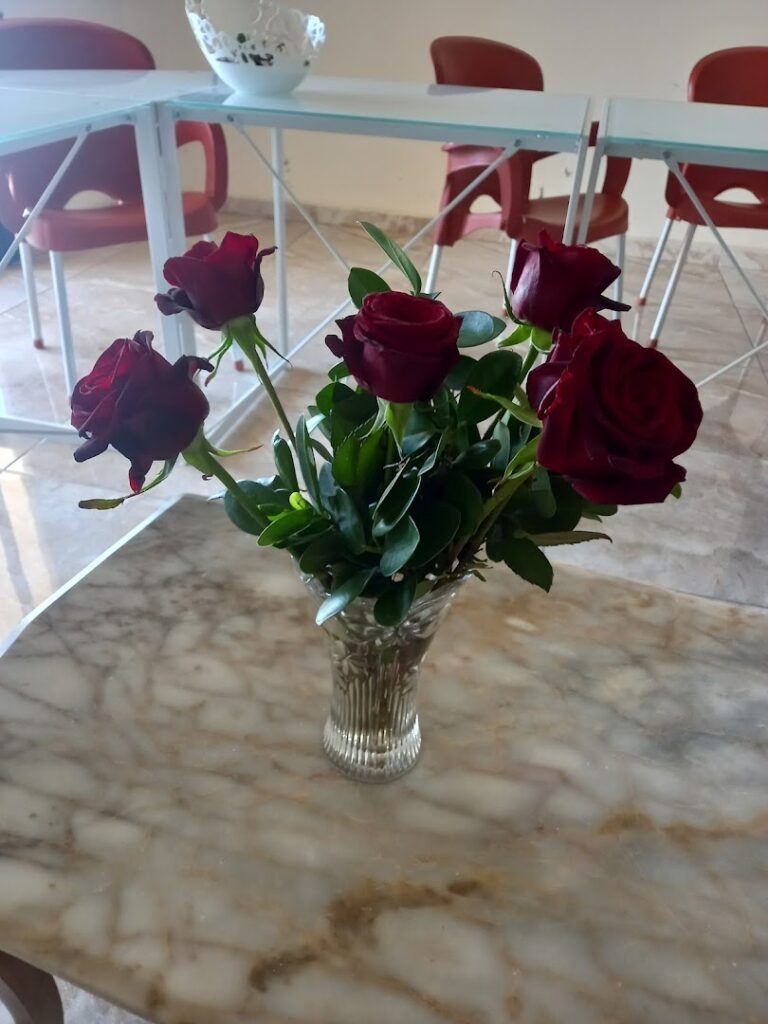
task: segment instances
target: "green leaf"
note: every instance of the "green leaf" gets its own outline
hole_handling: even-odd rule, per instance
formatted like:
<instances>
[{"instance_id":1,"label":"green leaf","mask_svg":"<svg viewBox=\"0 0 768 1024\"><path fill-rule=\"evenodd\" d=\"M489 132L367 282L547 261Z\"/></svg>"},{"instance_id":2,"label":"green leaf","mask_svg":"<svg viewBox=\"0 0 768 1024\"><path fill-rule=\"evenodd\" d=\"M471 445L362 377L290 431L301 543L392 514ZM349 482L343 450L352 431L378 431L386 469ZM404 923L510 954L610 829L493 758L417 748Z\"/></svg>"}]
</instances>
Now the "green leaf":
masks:
<instances>
[{"instance_id":1,"label":"green leaf","mask_svg":"<svg viewBox=\"0 0 768 1024\"><path fill-rule=\"evenodd\" d=\"M355 432L350 433L337 448L332 464L334 478L341 487L358 489L364 493L370 491L381 475L386 457L386 447L384 431L380 429L361 437Z\"/></svg>"},{"instance_id":2,"label":"green leaf","mask_svg":"<svg viewBox=\"0 0 768 1024\"><path fill-rule=\"evenodd\" d=\"M381 293L391 291L389 284L373 271L364 268L354 267L350 269L348 280L348 290L353 303L358 309L362 306L364 298L370 293Z\"/></svg>"},{"instance_id":3,"label":"green leaf","mask_svg":"<svg viewBox=\"0 0 768 1024\"><path fill-rule=\"evenodd\" d=\"M345 399L355 397L355 391L346 384L336 381L332 381L324 386L316 396L316 403L317 407L322 414L326 416L330 415L336 406Z\"/></svg>"},{"instance_id":4,"label":"green leaf","mask_svg":"<svg viewBox=\"0 0 768 1024\"><path fill-rule=\"evenodd\" d=\"M552 332L538 327L532 327L530 334L530 339L532 344L539 352L544 353L549 352L552 346Z\"/></svg>"},{"instance_id":5,"label":"green leaf","mask_svg":"<svg viewBox=\"0 0 768 1024\"><path fill-rule=\"evenodd\" d=\"M474 443L457 457L454 464L465 469L480 469L488 466L501 450L501 442L495 438ZM509 447L509 431L504 427L507 437L507 447Z\"/></svg>"},{"instance_id":6,"label":"green leaf","mask_svg":"<svg viewBox=\"0 0 768 1024\"><path fill-rule=\"evenodd\" d=\"M492 341L505 330L506 326L504 321L483 311L473 310L456 314L462 321L457 343L459 348L466 348L478 346Z\"/></svg>"},{"instance_id":7,"label":"green leaf","mask_svg":"<svg viewBox=\"0 0 768 1024\"><path fill-rule=\"evenodd\" d=\"M260 481L239 481L239 486L253 502L264 514L263 519L258 519L255 515L251 515L240 505L228 490L224 496L224 506L226 514L235 526L241 530L252 535L259 536L267 524L266 513L268 509L275 509L278 513L290 507L288 491L275 489Z\"/></svg>"},{"instance_id":8,"label":"green leaf","mask_svg":"<svg viewBox=\"0 0 768 1024\"><path fill-rule=\"evenodd\" d=\"M299 464L304 482L311 501L316 507L320 507L320 497L317 470L311 445L309 435L303 414L298 421L296 431L296 445Z\"/></svg>"},{"instance_id":9,"label":"green leaf","mask_svg":"<svg viewBox=\"0 0 768 1024\"><path fill-rule=\"evenodd\" d=\"M419 509L414 516L421 539L413 557L413 565L422 566L432 563L453 541L458 531L461 520L461 513L456 506L444 501L434 501Z\"/></svg>"},{"instance_id":10,"label":"green leaf","mask_svg":"<svg viewBox=\"0 0 768 1024\"><path fill-rule=\"evenodd\" d=\"M366 543L366 537L365 528L356 505L350 496L343 488L336 486L333 493L325 496L325 505L345 542L353 553L357 554L364 550Z\"/></svg>"},{"instance_id":11,"label":"green leaf","mask_svg":"<svg viewBox=\"0 0 768 1024\"><path fill-rule=\"evenodd\" d=\"M361 594L377 570L373 567L354 573L340 586L329 595L319 608L316 617L316 624L321 625L342 611Z\"/></svg>"},{"instance_id":12,"label":"green leaf","mask_svg":"<svg viewBox=\"0 0 768 1024\"><path fill-rule=\"evenodd\" d=\"M419 295L422 289L422 283L420 275L410 258L404 250L387 236L383 231L371 223L363 221L361 225L368 234L380 247L391 261L404 275L411 285L414 294Z\"/></svg>"},{"instance_id":13,"label":"green leaf","mask_svg":"<svg viewBox=\"0 0 768 1024\"><path fill-rule=\"evenodd\" d=\"M499 445L499 449L492 463L492 469L497 473L503 473L505 470L510 459L511 439L509 427L502 420L495 424L492 437Z\"/></svg>"},{"instance_id":14,"label":"green leaf","mask_svg":"<svg viewBox=\"0 0 768 1024\"><path fill-rule=\"evenodd\" d=\"M522 361L518 354L507 350L490 352L476 362L468 377L466 385L459 398L458 409L461 418L472 423L479 423L497 413L495 395L513 395L520 376Z\"/></svg>"},{"instance_id":15,"label":"green leaf","mask_svg":"<svg viewBox=\"0 0 768 1024\"><path fill-rule=\"evenodd\" d=\"M78 508L85 510L108 510L116 508L123 504L125 500L133 495L126 495L128 496L109 499L98 498L92 499L85 499L78 502Z\"/></svg>"},{"instance_id":16,"label":"green leaf","mask_svg":"<svg viewBox=\"0 0 768 1024\"><path fill-rule=\"evenodd\" d=\"M276 432L273 437L272 442L273 456L278 473L286 489L292 492L298 490L299 486L291 450L287 442Z\"/></svg>"},{"instance_id":17,"label":"green leaf","mask_svg":"<svg viewBox=\"0 0 768 1024\"><path fill-rule=\"evenodd\" d=\"M343 549L336 537L332 536L323 536L312 541L301 555L299 559L299 567L302 572L312 576L318 575L325 570L343 554Z\"/></svg>"},{"instance_id":18,"label":"green leaf","mask_svg":"<svg viewBox=\"0 0 768 1024\"><path fill-rule=\"evenodd\" d=\"M314 451L316 451L325 461L330 462L333 460L333 453L318 439L310 436L310 445Z\"/></svg>"},{"instance_id":19,"label":"green leaf","mask_svg":"<svg viewBox=\"0 0 768 1024\"><path fill-rule=\"evenodd\" d=\"M261 533L258 540L259 546L272 546L290 538L294 534L301 530L315 521L317 517L315 511L311 509L293 510L282 513L269 524Z\"/></svg>"},{"instance_id":20,"label":"green leaf","mask_svg":"<svg viewBox=\"0 0 768 1024\"><path fill-rule=\"evenodd\" d=\"M536 414L530 407L526 408L501 395L487 392L477 389L473 389L475 396L496 403L512 414L514 418L524 423L541 428L541 423ZM473 388L470 382L469 388Z\"/></svg>"},{"instance_id":21,"label":"green leaf","mask_svg":"<svg viewBox=\"0 0 768 1024\"><path fill-rule=\"evenodd\" d=\"M416 587L416 581L412 577L401 582L390 586L377 600L374 606L374 616L377 622L382 626L394 628L400 625L406 618L414 599Z\"/></svg>"},{"instance_id":22,"label":"green leaf","mask_svg":"<svg viewBox=\"0 0 768 1024\"><path fill-rule=\"evenodd\" d=\"M500 340L497 344L497 348L505 348L515 346L530 340L532 329L528 324L521 324L516 326L512 333L505 338Z\"/></svg>"},{"instance_id":23,"label":"green leaf","mask_svg":"<svg viewBox=\"0 0 768 1024\"><path fill-rule=\"evenodd\" d=\"M331 381L338 381L350 376L350 372L344 361L341 361L330 368L327 375Z\"/></svg>"},{"instance_id":24,"label":"green leaf","mask_svg":"<svg viewBox=\"0 0 768 1024\"><path fill-rule=\"evenodd\" d=\"M483 500L479 490L469 477L459 472L452 472L446 477L444 498L459 509L461 516L459 532L462 537L471 536L478 527L483 516Z\"/></svg>"},{"instance_id":25,"label":"green leaf","mask_svg":"<svg viewBox=\"0 0 768 1024\"><path fill-rule=\"evenodd\" d=\"M421 478L416 474L409 474L399 473L384 492L375 509L373 523L373 536L378 539L383 538L400 520L407 513L415 498L420 486Z\"/></svg>"},{"instance_id":26,"label":"green leaf","mask_svg":"<svg viewBox=\"0 0 768 1024\"><path fill-rule=\"evenodd\" d=\"M682 498L682 487L680 483L676 483L672 488L669 494L676 499Z\"/></svg>"},{"instance_id":27,"label":"green leaf","mask_svg":"<svg viewBox=\"0 0 768 1024\"><path fill-rule=\"evenodd\" d=\"M409 516L405 516L400 521L386 536L384 553L381 559L380 568L382 575L389 577L399 571L408 561L418 546L420 538L419 531L413 519Z\"/></svg>"},{"instance_id":28,"label":"green leaf","mask_svg":"<svg viewBox=\"0 0 768 1024\"><path fill-rule=\"evenodd\" d=\"M555 515L557 504L552 488L548 471L542 467L538 467L531 483L531 492L536 510L543 517L550 518Z\"/></svg>"},{"instance_id":29,"label":"green leaf","mask_svg":"<svg viewBox=\"0 0 768 1024\"><path fill-rule=\"evenodd\" d=\"M471 356L467 356L462 354L457 362L445 379L444 386L453 391L461 391L466 385L473 368L477 365L478 361Z\"/></svg>"},{"instance_id":30,"label":"green leaf","mask_svg":"<svg viewBox=\"0 0 768 1024\"><path fill-rule=\"evenodd\" d=\"M612 543L612 539L605 533L590 531L574 531L563 531L535 534L530 534L528 538L540 546L558 546L582 543L599 539L605 539Z\"/></svg>"},{"instance_id":31,"label":"green leaf","mask_svg":"<svg viewBox=\"0 0 768 1024\"><path fill-rule=\"evenodd\" d=\"M504 547L504 560L508 567L520 577L548 592L553 582L553 569L548 559L534 542L526 538L516 538L507 540Z\"/></svg>"},{"instance_id":32,"label":"green leaf","mask_svg":"<svg viewBox=\"0 0 768 1024\"><path fill-rule=\"evenodd\" d=\"M518 450L506 467L503 476L504 480L512 478L520 466L526 465L536 457L540 434L536 436L520 448Z\"/></svg>"}]
</instances>

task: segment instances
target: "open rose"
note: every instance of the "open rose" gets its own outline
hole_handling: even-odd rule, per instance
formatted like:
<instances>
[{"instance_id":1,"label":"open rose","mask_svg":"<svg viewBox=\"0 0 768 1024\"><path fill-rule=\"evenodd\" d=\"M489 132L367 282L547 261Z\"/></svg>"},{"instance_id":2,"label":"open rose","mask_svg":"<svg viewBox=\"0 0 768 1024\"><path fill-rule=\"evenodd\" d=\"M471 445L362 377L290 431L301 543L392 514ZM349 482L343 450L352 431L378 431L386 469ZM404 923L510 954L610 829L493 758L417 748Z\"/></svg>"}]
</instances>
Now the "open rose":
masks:
<instances>
[{"instance_id":1,"label":"open rose","mask_svg":"<svg viewBox=\"0 0 768 1024\"><path fill-rule=\"evenodd\" d=\"M429 400L437 392L449 372L459 360L457 341L461 322L442 302L394 291L366 295L359 313L337 321L342 337L328 336L325 342L333 354L344 360L359 385L381 398L398 404Z\"/></svg>"},{"instance_id":2,"label":"open rose","mask_svg":"<svg viewBox=\"0 0 768 1024\"><path fill-rule=\"evenodd\" d=\"M597 250L590 247L556 243L543 231L539 247L522 242L517 249L510 286L513 294L511 304L514 315L520 320L546 330L558 327L568 330L577 315L587 308L597 309L628 310L629 306L606 298L602 293L619 277L621 270Z\"/></svg>"},{"instance_id":3,"label":"open rose","mask_svg":"<svg viewBox=\"0 0 768 1024\"><path fill-rule=\"evenodd\" d=\"M218 331L229 321L255 313L261 305L264 294L264 283L260 270L262 258L275 252L274 247L260 251L257 237L227 232L219 247L213 242L199 241L183 256L171 258L164 265L164 275L171 287L169 291L155 296L156 305L165 316L186 311L201 327Z\"/></svg>"},{"instance_id":4,"label":"open rose","mask_svg":"<svg viewBox=\"0 0 768 1024\"><path fill-rule=\"evenodd\" d=\"M591 310L579 315L570 333L559 332L547 361L527 376L527 396L544 424L537 457L541 465L566 477L578 493L594 503L631 504L662 502L676 484L685 480L686 470L672 460L692 445L703 416L695 385L663 353L643 347L625 336L618 322L608 320Z\"/></svg>"},{"instance_id":5,"label":"open rose","mask_svg":"<svg viewBox=\"0 0 768 1024\"><path fill-rule=\"evenodd\" d=\"M71 423L86 441L74 454L75 461L82 462L101 454L110 444L131 461L129 480L132 491L140 492L153 461L173 460L194 440L209 411L208 400L191 378L201 368L212 370L212 364L201 358L183 356L173 365L152 349L152 332L143 331L136 334L133 339L117 339L98 359L91 372L77 383L71 399Z\"/></svg>"}]
</instances>

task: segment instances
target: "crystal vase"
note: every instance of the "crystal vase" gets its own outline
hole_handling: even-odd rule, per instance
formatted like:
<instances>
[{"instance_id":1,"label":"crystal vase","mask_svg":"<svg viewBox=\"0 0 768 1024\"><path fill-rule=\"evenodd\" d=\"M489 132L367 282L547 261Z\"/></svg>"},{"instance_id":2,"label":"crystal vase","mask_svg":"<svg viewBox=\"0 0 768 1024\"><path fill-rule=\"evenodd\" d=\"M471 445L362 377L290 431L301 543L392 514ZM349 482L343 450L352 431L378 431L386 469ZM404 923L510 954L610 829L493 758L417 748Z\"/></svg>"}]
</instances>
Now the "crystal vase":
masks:
<instances>
[{"instance_id":1,"label":"crystal vase","mask_svg":"<svg viewBox=\"0 0 768 1024\"><path fill-rule=\"evenodd\" d=\"M332 692L330 713L323 734L324 749L331 762L351 779L368 782L388 782L405 774L414 766L420 754L422 741L417 710L417 690L420 668L433 637L461 585L461 580L444 584L414 602L404 622L396 627L384 627L376 622L373 612L374 601L359 598L322 627L327 635L331 660ZM313 578L305 578L305 583L320 601L328 595L321 584Z\"/></svg>"}]
</instances>

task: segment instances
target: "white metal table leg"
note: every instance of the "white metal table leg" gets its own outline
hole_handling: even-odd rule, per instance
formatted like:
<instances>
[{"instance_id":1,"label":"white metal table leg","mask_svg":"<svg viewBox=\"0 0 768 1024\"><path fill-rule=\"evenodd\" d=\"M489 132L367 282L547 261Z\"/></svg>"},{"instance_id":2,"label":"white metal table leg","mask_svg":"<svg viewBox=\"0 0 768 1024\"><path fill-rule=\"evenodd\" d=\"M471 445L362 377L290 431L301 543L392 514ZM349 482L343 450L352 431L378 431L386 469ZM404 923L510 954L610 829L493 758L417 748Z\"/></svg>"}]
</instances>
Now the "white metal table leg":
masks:
<instances>
[{"instance_id":1,"label":"white metal table leg","mask_svg":"<svg viewBox=\"0 0 768 1024\"><path fill-rule=\"evenodd\" d=\"M653 348L657 347L666 317L677 287L683 268L687 259L696 229L696 224L690 223L687 227L683 242L660 305L651 333L650 344Z\"/></svg>"},{"instance_id":2,"label":"white metal table leg","mask_svg":"<svg viewBox=\"0 0 768 1024\"><path fill-rule=\"evenodd\" d=\"M692 188L682 172L678 163L668 152L664 158L669 169L677 179L699 215L711 231L755 300L764 317L768 317L768 303L760 296L751 280L742 267L721 233L712 220L696 193Z\"/></svg>"},{"instance_id":3,"label":"white metal table leg","mask_svg":"<svg viewBox=\"0 0 768 1024\"><path fill-rule=\"evenodd\" d=\"M277 297L279 324L278 331L278 349L283 355L287 354L289 347L289 332L287 278L287 250L285 216L285 205L281 180L284 173L284 155L282 129L274 127L271 131L271 156L273 175L273 210L275 243L277 247L276 260L277 284Z\"/></svg>"},{"instance_id":4,"label":"white metal table leg","mask_svg":"<svg viewBox=\"0 0 768 1024\"><path fill-rule=\"evenodd\" d=\"M647 298L658 268L659 263L667 244L673 223L673 218L666 217L642 286L639 295L637 302L638 308L646 305Z\"/></svg>"},{"instance_id":5,"label":"white metal table leg","mask_svg":"<svg viewBox=\"0 0 768 1024\"><path fill-rule=\"evenodd\" d=\"M435 244L432 249L429 266L424 287L425 293L431 293L435 291L442 254L442 246Z\"/></svg>"},{"instance_id":6,"label":"white metal table leg","mask_svg":"<svg viewBox=\"0 0 768 1024\"><path fill-rule=\"evenodd\" d=\"M589 146L589 134L588 125L585 121L578 151L576 165L563 233L563 244L570 245L575 241L577 224L577 213L581 196L581 189L587 153ZM585 209L583 210L579 234L588 227L589 219Z\"/></svg>"},{"instance_id":7,"label":"white metal table leg","mask_svg":"<svg viewBox=\"0 0 768 1024\"><path fill-rule=\"evenodd\" d=\"M32 251L27 241L22 241L19 246L19 250L22 272L25 288L33 347L40 349L44 348L44 343L40 321L39 308Z\"/></svg>"},{"instance_id":8,"label":"white metal table leg","mask_svg":"<svg viewBox=\"0 0 768 1024\"><path fill-rule=\"evenodd\" d=\"M174 122L167 110L156 104L137 112L135 125L136 139L149 246L155 286L158 292L165 291L168 287L163 275L163 267L168 258L183 254L186 244ZM183 354L195 354L194 325L186 313L173 316L161 316L161 333L166 357L173 362Z\"/></svg>"},{"instance_id":9,"label":"white metal table leg","mask_svg":"<svg viewBox=\"0 0 768 1024\"><path fill-rule=\"evenodd\" d=\"M63 258L60 252L51 251L49 255L57 310L64 368L65 383L68 395L71 395L78 380L77 366L66 286Z\"/></svg>"},{"instance_id":10,"label":"white metal table leg","mask_svg":"<svg viewBox=\"0 0 768 1024\"><path fill-rule=\"evenodd\" d=\"M626 234L621 234L616 237L616 265L620 268L622 272L614 283L613 290L613 299L617 302L622 302L623 294L623 283L625 263L626 245ZM622 314L618 311L614 311L614 319L620 319Z\"/></svg>"}]
</instances>

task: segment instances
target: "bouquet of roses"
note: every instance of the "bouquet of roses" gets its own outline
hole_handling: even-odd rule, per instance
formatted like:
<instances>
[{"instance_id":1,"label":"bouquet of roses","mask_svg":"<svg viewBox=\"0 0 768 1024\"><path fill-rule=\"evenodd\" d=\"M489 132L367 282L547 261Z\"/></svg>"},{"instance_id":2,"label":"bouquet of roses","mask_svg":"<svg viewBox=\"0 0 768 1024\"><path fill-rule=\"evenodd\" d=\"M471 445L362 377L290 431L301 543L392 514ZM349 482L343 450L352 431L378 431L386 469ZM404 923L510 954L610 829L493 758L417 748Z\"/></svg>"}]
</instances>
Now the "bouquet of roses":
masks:
<instances>
[{"instance_id":1,"label":"bouquet of roses","mask_svg":"<svg viewBox=\"0 0 768 1024\"><path fill-rule=\"evenodd\" d=\"M291 425L262 362L268 345L255 320L265 292L259 264L272 250L260 250L256 238L228 233L220 245L202 241L164 268L170 291L155 298L162 314L188 313L200 325L222 335L209 359L185 356L172 365L153 350L149 331L113 343L74 391L71 421L85 441L74 457L81 462L113 446L131 461L129 480L134 495L154 487L168 475L179 457L225 484L224 507L231 521L262 545L287 549L303 573L319 580L327 595L317 615L321 624L360 597L373 599L375 619L384 627L401 624L415 599L470 574L481 577L490 562L503 562L520 577L548 591L554 578L546 548L607 538L601 523L622 505L659 502L679 493L686 470L674 460L692 445L703 415L694 384L665 356L627 338L618 320L608 320L597 311L617 307L602 295L621 271L594 248L556 244L544 236L540 247L520 244L505 302L509 323L482 311L452 313L435 294L423 294L420 276L406 252L370 223L362 226L404 276L408 290L394 290L372 270L353 268L348 289L357 312L337 321L338 332L325 340L337 361L307 414ZM193 377L204 369L212 380L220 359L235 342L248 357L274 406L282 428L271 438L276 474L264 479L234 481L203 431L209 404ZM81 501L83 507L111 508L125 499ZM158 476L148 485L145 480L153 462L164 463ZM471 350L495 341L495 348L475 358Z\"/></svg>"}]
</instances>

